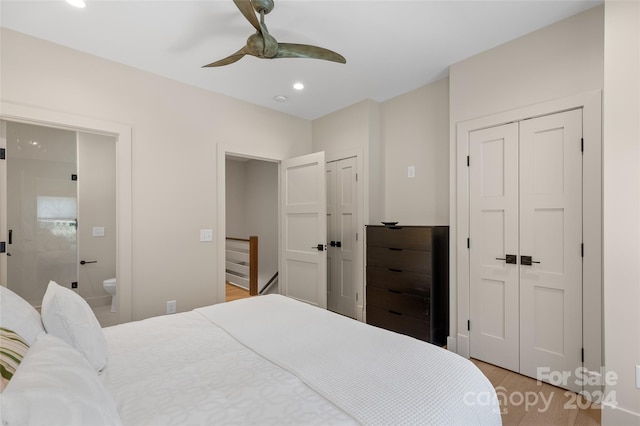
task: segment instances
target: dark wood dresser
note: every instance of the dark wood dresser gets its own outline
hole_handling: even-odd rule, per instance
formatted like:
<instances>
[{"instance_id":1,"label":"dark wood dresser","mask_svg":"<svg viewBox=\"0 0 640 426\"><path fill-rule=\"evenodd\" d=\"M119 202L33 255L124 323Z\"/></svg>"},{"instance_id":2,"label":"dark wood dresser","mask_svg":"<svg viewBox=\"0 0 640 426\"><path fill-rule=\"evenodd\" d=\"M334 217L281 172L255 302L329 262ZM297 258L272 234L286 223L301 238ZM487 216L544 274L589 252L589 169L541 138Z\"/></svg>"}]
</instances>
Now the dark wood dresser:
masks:
<instances>
[{"instance_id":1,"label":"dark wood dresser","mask_svg":"<svg viewBox=\"0 0 640 426\"><path fill-rule=\"evenodd\" d=\"M366 229L367 258L366 263L366 319L367 323L436 344L441 346L445 345L449 329L449 226L378 226L368 225Z\"/></svg>"}]
</instances>

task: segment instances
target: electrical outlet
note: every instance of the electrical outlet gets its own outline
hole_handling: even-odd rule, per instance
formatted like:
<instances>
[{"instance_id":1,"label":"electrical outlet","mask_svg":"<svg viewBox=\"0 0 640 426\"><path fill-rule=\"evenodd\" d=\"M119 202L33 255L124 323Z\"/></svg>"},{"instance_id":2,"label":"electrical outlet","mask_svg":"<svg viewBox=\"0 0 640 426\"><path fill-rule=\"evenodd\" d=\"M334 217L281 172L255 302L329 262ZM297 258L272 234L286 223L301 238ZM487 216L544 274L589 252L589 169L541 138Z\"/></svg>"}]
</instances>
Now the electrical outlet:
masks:
<instances>
[{"instance_id":1,"label":"electrical outlet","mask_svg":"<svg viewBox=\"0 0 640 426\"><path fill-rule=\"evenodd\" d=\"M172 314L176 313L176 301L174 300L170 301L167 301L166 309L166 313L168 314Z\"/></svg>"},{"instance_id":2,"label":"electrical outlet","mask_svg":"<svg viewBox=\"0 0 640 426\"><path fill-rule=\"evenodd\" d=\"M71 288L73 289L77 289L78 287L78 282L72 282L71 284Z\"/></svg>"},{"instance_id":3,"label":"electrical outlet","mask_svg":"<svg viewBox=\"0 0 640 426\"><path fill-rule=\"evenodd\" d=\"M407 177L410 178L415 178L415 166L408 166L407 173Z\"/></svg>"}]
</instances>

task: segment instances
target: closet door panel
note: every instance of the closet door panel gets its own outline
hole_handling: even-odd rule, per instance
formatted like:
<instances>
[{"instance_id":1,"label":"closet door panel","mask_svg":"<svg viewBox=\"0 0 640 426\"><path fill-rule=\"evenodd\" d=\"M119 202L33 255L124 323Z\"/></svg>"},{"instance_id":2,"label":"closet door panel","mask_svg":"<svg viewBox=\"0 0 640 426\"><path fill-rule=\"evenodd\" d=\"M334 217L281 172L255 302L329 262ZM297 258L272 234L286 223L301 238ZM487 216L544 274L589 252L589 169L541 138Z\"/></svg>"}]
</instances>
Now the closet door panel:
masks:
<instances>
[{"instance_id":1,"label":"closet door panel","mask_svg":"<svg viewBox=\"0 0 640 426\"><path fill-rule=\"evenodd\" d=\"M582 332L582 156L581 149L582 127L582 110L575 110L523 121L520 128L520 252L521 256L531 256L532 265L520 265L521 311L521 373L536 378L540 366L548 367L552 371L571 372L569 380L560 386L576 391L581 391L575 371L581 364Z\"/></svg>"},{"instance_id":2,"label":"closet door panel","mask_svg":"<svg viewBox=\"0 0 640 426\"><path fill-rule=\"evenodd\" d=\"M505 262L506 254L518 255L518 123L511 124L475 131L470 134L470 276L470 352L472 357L515 371L519 370L519 311L518 265Z\"/></svg>"}]
</instances>

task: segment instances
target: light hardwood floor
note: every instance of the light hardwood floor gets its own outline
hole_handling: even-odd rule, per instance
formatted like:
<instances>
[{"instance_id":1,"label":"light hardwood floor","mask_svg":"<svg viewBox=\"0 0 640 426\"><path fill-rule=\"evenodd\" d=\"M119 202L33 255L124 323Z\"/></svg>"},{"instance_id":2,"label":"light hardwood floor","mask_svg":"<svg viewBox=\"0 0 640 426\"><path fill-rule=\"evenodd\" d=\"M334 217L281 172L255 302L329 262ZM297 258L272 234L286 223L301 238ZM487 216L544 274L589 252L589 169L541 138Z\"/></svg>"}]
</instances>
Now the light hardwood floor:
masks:
<instances>
[{"instance_id":1,"label":"light hardwood floor","mask_svg":"<svg viewBox=\"0 0 640 426\"><path fill-rule=\"evenodd\" d=\"M249 294L249 291L239 287L231 284L227 282L226 285L226 297L225 301L227 302L239 299L251 297Z\"/></svg>"},{"instance_id":2,"label":"light hardwood floor","mask_svg":"<svg viewBox=\"0 0 640 426\"><path fill-rule=\"evenodd\" d=\"M601 424L601 411L599 405L590 403L572 392L544 383L539 383L535 380L478 360L471 359L493 384L501 404L503 425L579 425L592 426Z\"/></svg>"}]
</instances>

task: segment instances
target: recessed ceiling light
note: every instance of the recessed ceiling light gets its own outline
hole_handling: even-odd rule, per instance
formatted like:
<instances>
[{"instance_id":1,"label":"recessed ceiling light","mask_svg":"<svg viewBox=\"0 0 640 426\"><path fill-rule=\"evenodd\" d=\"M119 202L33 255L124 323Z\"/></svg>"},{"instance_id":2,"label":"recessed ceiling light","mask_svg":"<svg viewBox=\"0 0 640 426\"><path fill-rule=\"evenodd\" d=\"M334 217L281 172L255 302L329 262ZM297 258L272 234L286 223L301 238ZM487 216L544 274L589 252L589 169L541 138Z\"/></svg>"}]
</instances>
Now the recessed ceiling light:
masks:
<instances>
[{"instance_id":1,"label":"recessed ceiling light","mask_svg":"<svg viewBox=\"0 0 640 426\"><path fill-rule=\"evenodd\" d=\"M300 90L304 89L304 84L300 82L296 82L295 84L294 82L293 88L296 90Z\"/></svg>"},{"instance_id":2,"label":"recessed ceiling light","mask_svg":"<svg viewBox=\"0 0 640 426\"><path fill-rule=\"evenodd\" d=\"M81 8L85 8L86 6L84 0L66 0L67 2L68 3L76 7Z\"/></svg>"},{"instance_id":3,"label":"recessed ceiling light","mask_svg":"<svg viewBox=\"0 0 640 426\"><path fill-rule=\"evenodd\" d=\"M277 95L273 97L274 101L282 103L287 101L287 97L283 95Z\"/></svg>"}]
</instances>

